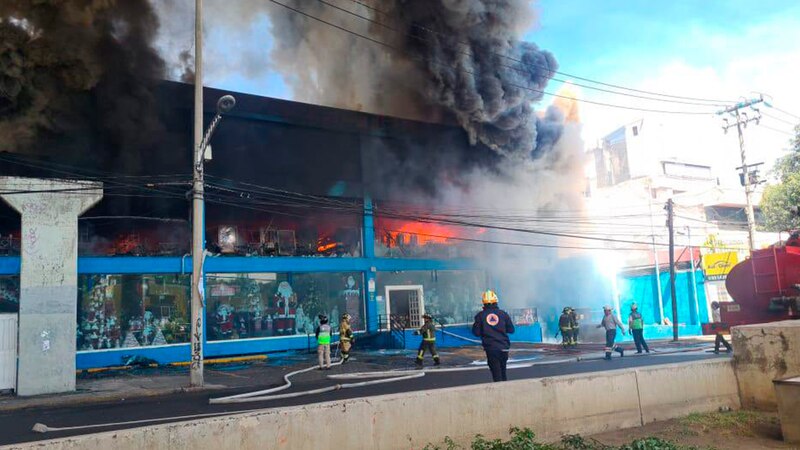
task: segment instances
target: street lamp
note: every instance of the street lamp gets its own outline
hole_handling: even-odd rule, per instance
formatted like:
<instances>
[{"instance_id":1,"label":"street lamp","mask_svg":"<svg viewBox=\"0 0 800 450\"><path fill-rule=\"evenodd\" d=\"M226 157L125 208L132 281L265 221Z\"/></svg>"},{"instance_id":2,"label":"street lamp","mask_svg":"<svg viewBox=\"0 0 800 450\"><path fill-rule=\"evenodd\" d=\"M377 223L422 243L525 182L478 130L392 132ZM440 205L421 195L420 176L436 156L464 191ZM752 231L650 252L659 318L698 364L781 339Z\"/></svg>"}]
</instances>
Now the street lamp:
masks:
<instances>
[{"instance_id":1,"label":"street lamp","mask_svg":"<svg viewBox=\"0 0 800 450\"><path fill-rule=\"evenodd\" d=\"M204 190L203 163L207 146L223 114L230 111L235 105L234 96L226 95L218 99L216 114L205 134L203 134L203 23L202 0L195 0L195 75L194 98L194 137L192 200L192 272L191 295L191 334L190 387L202 387L204 383L203 364L204 327L202 313L204 308L205 298L203 274L204 236Z\"/></svg>"}]
</instances>

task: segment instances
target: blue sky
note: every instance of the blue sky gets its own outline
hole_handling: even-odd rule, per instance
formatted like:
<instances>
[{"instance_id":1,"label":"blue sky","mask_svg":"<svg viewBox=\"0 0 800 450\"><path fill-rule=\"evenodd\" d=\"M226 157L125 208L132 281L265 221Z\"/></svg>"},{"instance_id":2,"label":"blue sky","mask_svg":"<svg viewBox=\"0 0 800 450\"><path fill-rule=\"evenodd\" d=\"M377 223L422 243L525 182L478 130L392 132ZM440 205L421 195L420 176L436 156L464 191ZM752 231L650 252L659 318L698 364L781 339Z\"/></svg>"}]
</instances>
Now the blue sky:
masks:
<instances>
[{"instance_id":1,"label":"blue sky","mask_svg":"<svg viewBox=\"0 0 800 450\"><path fill-rule=\"evenodd\" d=\"M539 0L537 4L539 22L524 37L554 53L564 72L621 84L637 83L647 71L671 61L680 61L688 65L722 67L735 57L746 57L745 53L738 50L742 35L750 32L752 26L757 24L770 25L800 19L800 2L793 0L767 0L755 2L740 0L711 1L689 0L639 1ZM749 42L746 50L758 51L759 46L769 46L772 42ZM704 39L714 36L714 43Z\"/></svg>"}]
</instances>

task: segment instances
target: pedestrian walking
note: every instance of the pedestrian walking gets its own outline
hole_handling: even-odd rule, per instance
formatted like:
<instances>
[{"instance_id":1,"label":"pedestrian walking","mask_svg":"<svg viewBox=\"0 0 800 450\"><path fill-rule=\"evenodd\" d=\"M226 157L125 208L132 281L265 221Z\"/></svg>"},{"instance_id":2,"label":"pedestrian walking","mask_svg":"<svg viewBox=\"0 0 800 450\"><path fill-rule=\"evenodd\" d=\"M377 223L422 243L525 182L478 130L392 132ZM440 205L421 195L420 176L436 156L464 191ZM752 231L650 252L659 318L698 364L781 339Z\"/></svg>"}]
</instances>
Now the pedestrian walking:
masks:
<instances>
[{"instance_id":1,"label":"pedestrian walking","mask_svg":"<svg viewBox=\"0 0 800 450\"><path fill-rule=\"evenodd\" d=\"M606 332L605 359L607 360L611 360L612 351L616 351L619 352L621 357L624 357L624 351L621 346L615 344L617 329L618 327L624 335L625 331L624 327L617 317L612 314L612 310L610 306L604 306L604 316L597 328L604 328Z\"/></svg>"},{"instance_id":2,"label":"pedestrian walking","mask_svg":"<svg viewBox=\"0 0 800 450\"><path fill-rule=\"evenodd\" d=\"M487 362L494 382L507 381L506 371L510 344L509 334L513 334L515 330L513 323L509 315L498 307L498 298L494 291L486 290L482 296L483 310L476 314L472 328L473 335L480 338L487 358Z\"/></svg>"},{"instance_id":3,"label":"pedestrian walking","mask_svg":"<svg viewBox=\"0 0 800 450\"><path fill-rule=\"evenodd\" d=\"M423 361L425 352L428 351L432 356L436 366L440 365L440 358L436 347L435 326L430 315L424 313L423 318L424 322L420 329L413 334L422 336L422 340L419 347L416 362L417 368L423 368Z\"/></svg>"},{"instance_id":4,"label":"pedestrian walking","mask_svg":"<svg viewBox=\"0 0 800 450\"><path fill-rule=\"evenodd\" d=\"M714 353L718 354L722 343L726 349L727 354L728 353L732 352L732 348L723 335L723 332L728 330L727 324L721 322L720 305L717 301L711 303L712 313L713 328L716 332L715 345Z\"/></svg>"},{"instance_id":5,"label":"pedestrian walking","mask_svg":"<svg viewBox=\"0 0 800 450\"><path fill-rule=\"evenodd\" d=\"M638 311L638 305L634 302L631 306L631 310L628 321L629 331L632 334L637 351L636 354L641 354L643 348L647 353L651 353L648 346L643 336L643 320L642 316Z\"/></svg>"},{"instance_id":6,"label":"pedestrian walking","mask_svg":"<svg viewBox=\"0 0 800 450\"><path fill-rule=\"evenodd\" d=\"M331 366L330 350L331 336L331 326L329 325L327 316L322 313L319 317L320 324L316 327L315 332L318 346L317 351L318 356L319 370L329 370Z\"/></svg>"}]
</instances>

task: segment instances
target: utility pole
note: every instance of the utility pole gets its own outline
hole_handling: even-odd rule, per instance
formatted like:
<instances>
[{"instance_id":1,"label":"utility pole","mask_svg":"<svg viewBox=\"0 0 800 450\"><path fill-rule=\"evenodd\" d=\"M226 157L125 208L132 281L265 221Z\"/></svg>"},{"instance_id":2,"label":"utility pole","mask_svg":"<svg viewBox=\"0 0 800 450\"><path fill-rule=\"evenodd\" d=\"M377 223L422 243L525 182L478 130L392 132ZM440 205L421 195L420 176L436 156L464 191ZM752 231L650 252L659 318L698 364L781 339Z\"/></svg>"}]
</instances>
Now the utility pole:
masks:
<instances>
[{"instance_id":1,"label":"utility pole","mask_svg":"<svg viewBox=\"0 0 800 450\"><path fill-rule=\"evenodd\" d=\"M203 61L202 57L203 43L203 21L202 0L195 0L195 68L194 103L194 133L192 207L193 214L192 221L192 269L191 292L191 350L190 373L190 387L200 387L204 386L203 358L204 332L203 328L204 284L202 268L204 249L204 188L202 151L203 127Z\"/></svg>"},{"instance_id":2,"label":"utility pole","mask_svg":"<svg viewBox=\"0 0 800 450\"><path fill-rule=\"evenodd\" d=\"M678 312L676 292L676 288L674 250L674 202L670 197L665 208L667 212L667 224L669 236L669 258L670 280L670 287L672 312L673 334L673 341L678 341Z\"/></svg>"},{"instance_id":3,"label":"utility pole","mask_svg":"<svg viewBox=\"0 0 800 450\"><path fill-rule=\"evenodd\" d=\"M700 324L699 302L697 290L696 271L695 261L694 256L694 248L692 244L691 226L686 226L687 233L691 260L691 272L692 292L695 305L696 315L697 324Z\"/></svg>"},{"instance_id":4,"label":"utility pole","mask_svg":"<svg viewBox=\"0 0 800 450\"><path fill-rule=\"evenodd\" d=\"M659 325L663 324L664 317L662 288L660 278L660 264L658 254L658 250L656 246L656 238L654 226L652 204L653 195L652 194L652 187L648 184L648 206L650 219L651 237L653 247L654 269L656 280L657 293L659 317Z\"/></svg>"},{"instance_id":5,"label":"utility pole","mask_svg":"<svg viewBox=\"0 0 800 450\"><path fill-rule=\"evenodd\" d=\"M748 238L749 248L751 252L755 249L755 222L752 202L753 182L752 184L749 168L746 161L746 156L743 132L743 128L750 122L756 122L757 125L761 118L761 113L754 105L764 102L763 95L761 97L743 101L719 111L717 115L730 114L735 120L735 124L731 124L727 118L722 119L724 120L723 130L727 133L728 128L735 126L737 128L743 175L743 184L745 189L746 201L746 211L748 226ZM740 109L749 108L755 113L753 117L749 117L746 112L741 112Z\"/></svg>"}]
</instances>

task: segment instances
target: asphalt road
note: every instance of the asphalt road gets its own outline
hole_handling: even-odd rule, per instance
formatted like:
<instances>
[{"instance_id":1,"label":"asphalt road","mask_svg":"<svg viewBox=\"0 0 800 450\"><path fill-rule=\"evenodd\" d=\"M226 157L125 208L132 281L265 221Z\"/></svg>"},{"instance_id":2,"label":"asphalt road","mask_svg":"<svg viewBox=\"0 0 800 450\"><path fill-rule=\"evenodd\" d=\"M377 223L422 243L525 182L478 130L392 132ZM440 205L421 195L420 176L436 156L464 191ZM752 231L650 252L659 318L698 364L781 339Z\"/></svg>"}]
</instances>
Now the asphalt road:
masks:
<instances>
[{"instance_id":1,"label":"asphalt road","mask_svg":"<svg viewBox=\"0 0 800 450\"><path fill-rule=\"evenodd\" d=\"M190 419L176 417L200 414L236 412L306 404L411 391L434 389L491 382L491 378L488 370L482 371L449 372L440 374L428 373L421 378L330 392L323 394L244 404L208 405L209 397L220 397L224 394L204 392L173 394L168 396L143 398L106 404L97 404L75 407L57 407L17 411L0 414L0 445L41 440L150 425L149 423L111 425L94 428L37 433L32 431L33 424L42 423L50 427L67 427L126 422L159 418L172 418L158 423L173 422ZM616 358L611 361L597 360L552 364L509 370L509 380L514 380L593 372L717 358L727 358L728 356L700 353L684 353L668 355ZM329 380L317 380L305 382L295 382L292 388L281 393L301 391L333 385L337 381ZM236 392L230 391L223 395L229 395Z\"/></svg>"}]
</instances>

